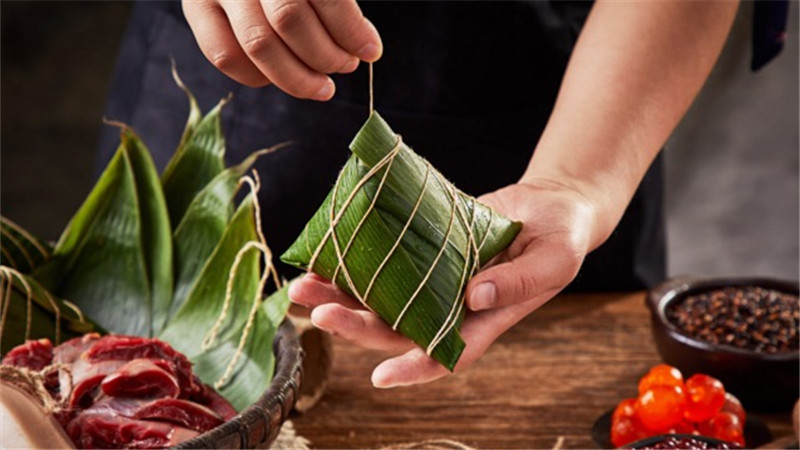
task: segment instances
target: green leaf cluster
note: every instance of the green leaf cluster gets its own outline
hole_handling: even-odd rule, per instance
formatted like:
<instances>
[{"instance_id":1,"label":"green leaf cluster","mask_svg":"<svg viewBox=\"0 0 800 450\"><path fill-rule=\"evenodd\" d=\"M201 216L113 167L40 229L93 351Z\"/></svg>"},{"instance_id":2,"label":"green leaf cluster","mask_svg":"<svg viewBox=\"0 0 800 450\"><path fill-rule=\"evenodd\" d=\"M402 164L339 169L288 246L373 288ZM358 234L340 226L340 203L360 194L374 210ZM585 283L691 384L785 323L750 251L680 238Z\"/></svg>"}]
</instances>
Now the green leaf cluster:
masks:
<instances>
[{"instance_id":1,"label":"green leaf cluster","mask_svg":"<svg viewBox=\"0 0 800 450\"><path fill-rule=\"evenodd\" d=\"M121 143L97 182L52 249L6 219L2 223L1 312L5 312L0 330L2 352L28 338L50 337L53 341L94 330L161 338L192 359L197 374L204 382L211 383L239 410L255 401L272 379L274 364L272 341L289 305L285 287L262 301L266 279L271 275L275 284L282 284L275 274L260 228L256 180L246 175L258 157L272 149L254 153L236 166L225 167L225 143L220 114L228 99L224 99L204 116L194 97L173 71L178 86L186 92L191 110L179 146L160 177L142 140L128 127L121 124ZM243 187L250 190L237 205L236 196ZM21 318L18 323L6 319Z\"/></svg>"}]
</instances>

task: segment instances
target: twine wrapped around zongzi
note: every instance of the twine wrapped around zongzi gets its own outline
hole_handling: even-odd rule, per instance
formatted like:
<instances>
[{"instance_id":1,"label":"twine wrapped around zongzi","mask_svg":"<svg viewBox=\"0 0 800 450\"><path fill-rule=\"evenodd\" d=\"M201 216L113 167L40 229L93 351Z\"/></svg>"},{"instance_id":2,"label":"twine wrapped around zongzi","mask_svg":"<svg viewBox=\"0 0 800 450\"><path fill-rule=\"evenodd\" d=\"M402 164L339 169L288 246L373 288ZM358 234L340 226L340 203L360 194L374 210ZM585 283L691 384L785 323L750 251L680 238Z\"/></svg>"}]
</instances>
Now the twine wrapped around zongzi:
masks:
<instances>
[{"instance_id":1,"label":"twine wrapped around zongzi","mask_svg":"<svg viewBox=\"0 0 800 450\"><path fill-rule=\"evenodd\" d=\"M404 143L377 112L373 112L350 146L353 153L340 174L333 189L296 241L281 257L284 262L316 273L331 280L404 335L408 337L444 366L453 369L466 345L458 332L464 316L464 292L468 282L481 266L506 247L516 235L520 226L460 191L425 160Z\"/></svg>"}]
</instances>

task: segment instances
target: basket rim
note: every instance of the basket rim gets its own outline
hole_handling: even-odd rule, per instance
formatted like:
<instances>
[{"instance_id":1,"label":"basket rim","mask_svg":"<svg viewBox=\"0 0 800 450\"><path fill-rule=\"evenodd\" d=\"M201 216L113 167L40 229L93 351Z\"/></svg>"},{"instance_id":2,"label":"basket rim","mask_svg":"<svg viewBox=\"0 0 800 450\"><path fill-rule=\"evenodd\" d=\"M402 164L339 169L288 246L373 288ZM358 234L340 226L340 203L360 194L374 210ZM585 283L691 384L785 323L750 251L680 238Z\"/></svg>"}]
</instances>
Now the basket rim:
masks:
<instances>
[{"instance_id":1,"label":"basket rim","mask_svg":"<svg viewBox=\"0 0 800 450\"><path fill-rule=\"evenodd\" d=\"M172 448L176 449L209 448L211 443L219 443L223 445L214 445L215 448L266 448L275 438L280 427L294 406L302 377L303 352L295 329L287 315L282 322L276 334L273 346L275 357L275 373L268 387L257 400L230 420L215 428L186 441L181 442ZM262 439L258 442L250 442L249 431L255 424L262 423L265 427ZM277 419L278 425L275 430L269 429L271 423ZM238 447L223 444L239 441Z\"/></svg>"}]
</instances>

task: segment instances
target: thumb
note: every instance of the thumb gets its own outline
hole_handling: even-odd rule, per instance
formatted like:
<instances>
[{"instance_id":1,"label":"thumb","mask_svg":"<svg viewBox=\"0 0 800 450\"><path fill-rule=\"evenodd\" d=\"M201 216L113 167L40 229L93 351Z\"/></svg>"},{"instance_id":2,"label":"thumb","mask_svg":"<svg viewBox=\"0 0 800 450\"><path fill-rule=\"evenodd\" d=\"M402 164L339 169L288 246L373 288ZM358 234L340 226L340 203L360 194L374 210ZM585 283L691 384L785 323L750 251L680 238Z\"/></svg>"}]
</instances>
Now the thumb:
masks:
<instances>
[{"instance_id":1,"label":"thumb","mask_svg":"<svg viewBox=\"0 0 800 450\"><path fill-rule=\"evenodd\" d=\"M584 256L559 243L534 239L519 256L511 260L491 267L477 274L470 282L467 288L467 306L474 311L500 307L529 301L541 297L548 299L568 284L576 276Z\"/></svg>"}]
</instances>

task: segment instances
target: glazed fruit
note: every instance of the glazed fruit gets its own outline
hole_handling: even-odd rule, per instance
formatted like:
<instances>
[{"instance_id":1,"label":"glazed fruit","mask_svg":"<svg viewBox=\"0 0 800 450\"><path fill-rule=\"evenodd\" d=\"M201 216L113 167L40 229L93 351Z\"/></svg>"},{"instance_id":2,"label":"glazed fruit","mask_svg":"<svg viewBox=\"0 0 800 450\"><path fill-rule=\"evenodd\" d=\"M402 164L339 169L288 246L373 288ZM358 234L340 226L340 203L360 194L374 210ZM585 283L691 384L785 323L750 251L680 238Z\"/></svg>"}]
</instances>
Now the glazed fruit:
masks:
<instances>
[{"instance_id":1,"label":"glazed fruit","mask_svg":"<svg viewBox=\"0 0 800 450\"><path fill-rule=\"evenodd\" d=\"M626 417L622 417L612 421L611 433L611 441L615 447L619 447L628 443L642 439L647 436L642 429L637 424L633 418Z\"/></svg>"},{"instance_id":2,"label":"glazed fruit","mask_svg":"<svg viewBox=\"0 0 800 450\"><path fill-rule=\"evenodd\" d=\"M637 400L635 407L636 416L647 429L659 432L665 432L671 427L682 421L684 416L686 400L684 390L679 386L655 386L642 393Z\"/></svg>"},{"instance_id":3,"label":"glazed fruit","mask_svg":"<svg viewBox=\"0 0 800 450\"><path fill-rule=\"evenodd\" d=\"M635 398L629 398L623 400L618 404L613 413L612 418L613 420L624 417L630 418L634 417L635 413L635 406L637 399Z\"/></svg>"},{"instance_id":4,"label":"glazed fruit","mask_svg":"<svg viewBox=\"0 0 800 450\"><path fill-rule=\"evenodd\" d=\"M710 419L716 415L721 409L725 401L725 390L723 384L718 380L705 374L695 374L686 381L686 389L687 399L685 415L685 419L695 422L702 422Z\"/></svg>"},{"instance_id":5,"label":"glazed fruit","mask_svg":"<svg viewBox=\"0 0 800 450\"><path fill-rule=\"evenodd\" d=\"M611 433L612 443L618 448L637 440L661 434L703 435L716 438L736 445L745 446L743 428L746 416L742 405L734 395L726 392L722 383L715 378L702 374L696 374L685 381L679 370L671 366L662 364L654 367L640 379L638 386L639 394L637 398L628 398L619 402L612 415Z\"/></svg>"},{"instance_id":6,"label":"glazed fruit","mask_svg":"<svg viewBox=\"0 0 800 450\"><path fill-rule=\"evenodd\" d=\"M728 412L733 414L737 416L743 425L746 421L746 414L744 409L740 401L734 396L730 393L725 393L725 401L721 409L722 412Z\"/></svg>"},{"instance_id":7,"label":"glazed fruit","mask_svg":"<svg viewBox=\"0 0 800 450\"><path fill-rule=\"evenodd\" d=\"M736 443L740 445L744 445L743 424L736 415L726 412L720 412L711 419L698 425L698 430L701 434L715 437L721 440Z\"/></svg>"},{"instance_id":8,"label":"glazed fruit","mask_svg":"<svg viewBox=\"0 0 800 450\"><path fill-rule=\"evenodd\" d=\"M682 388L685 386L681 372L676 368L665 364L661 364L653 367L640 381L638 387L639 395L643 395L649 389L656 386L678 386Z\"/></svg>"}]
</instances>

